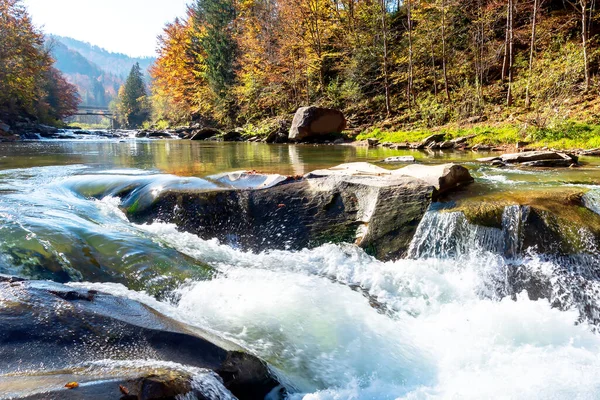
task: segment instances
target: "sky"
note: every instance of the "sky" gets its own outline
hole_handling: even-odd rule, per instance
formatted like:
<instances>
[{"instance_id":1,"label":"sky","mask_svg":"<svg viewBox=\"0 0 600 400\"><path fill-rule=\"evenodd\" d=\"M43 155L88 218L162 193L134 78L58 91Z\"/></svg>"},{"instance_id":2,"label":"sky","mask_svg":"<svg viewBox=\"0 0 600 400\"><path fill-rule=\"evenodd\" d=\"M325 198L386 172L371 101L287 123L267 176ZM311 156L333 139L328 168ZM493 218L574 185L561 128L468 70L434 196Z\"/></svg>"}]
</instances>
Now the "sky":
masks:
<instances>
[{"instance_id":1,"label":"sky","mask_svg":"<svg viewBox=\"0 0 600 400\"><path fill-rule=\"evenodd\" d=\"M134 57L147 56L154 56L157 42L156 37L161 33L165 24L185 15L186 4L191 0L24 0L23 4L27 7L34 23L47 34L53 34L70 37L102 47L112 52L123 53Z\"/></svg>"}]
</instances>

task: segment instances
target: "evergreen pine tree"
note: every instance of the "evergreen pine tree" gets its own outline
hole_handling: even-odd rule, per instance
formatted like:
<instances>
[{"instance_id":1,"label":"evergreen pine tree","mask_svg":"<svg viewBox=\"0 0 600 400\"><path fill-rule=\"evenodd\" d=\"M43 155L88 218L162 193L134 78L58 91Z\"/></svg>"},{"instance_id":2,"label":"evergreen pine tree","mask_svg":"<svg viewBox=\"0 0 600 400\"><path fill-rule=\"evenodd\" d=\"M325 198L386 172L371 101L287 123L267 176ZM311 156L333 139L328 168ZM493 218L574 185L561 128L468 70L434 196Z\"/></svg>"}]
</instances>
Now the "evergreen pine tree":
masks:
<instances>
[{"instance_id":1,"label":"evergreen pine tree","mask_svg":"<svg viewBox=\"0 0 600 400\"><path fill-rule=\"evenodd\" d=\"M123 126L130 128L136 128L142 125L150 117L146 88L143 79L143 75L138 62L132 68L130 73L125 83L119 90L119 99L117 105L117 113L119 121Z\"/></svg>"},{"instance_id":2,"label":"evergreen pine tree","mask_svg":"<svg viewBox=\"0 0 600 400\"><path fill-rule=\"evenodd\" d=\"M214 93L220 98L224 98L229 88L233 83L235 78L234 66L236 58L236 42L231 33L233 21L236 17L236 9L232 0L197 0L193 9L193 16L196 22L196 26L202 26L206 29L205 34L200 37L199 44L206 56L207 76L209 84Z\"/></svg>"}]
</instances>

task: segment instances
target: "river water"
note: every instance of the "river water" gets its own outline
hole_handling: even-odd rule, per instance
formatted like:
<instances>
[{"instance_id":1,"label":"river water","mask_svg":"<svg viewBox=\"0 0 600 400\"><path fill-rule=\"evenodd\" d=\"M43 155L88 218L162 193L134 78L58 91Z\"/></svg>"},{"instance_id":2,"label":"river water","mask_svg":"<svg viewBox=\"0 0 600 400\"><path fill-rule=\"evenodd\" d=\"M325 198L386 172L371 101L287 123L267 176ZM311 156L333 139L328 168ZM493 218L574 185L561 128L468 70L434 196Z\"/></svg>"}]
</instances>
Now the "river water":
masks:
<instances>
[{"instance_id":1,"label":"river water","mask_svg":"<svg viewBox=\"0 0 600 400\"><path fill-rule=\"evenodd\" d=\"M301 146L136 140L89 140L47 141L0 145L0 273L53 280L96 289L141 301L178 320L195 325L236 342L268 362L287 384L291 399L600 399L600 336L575 303L557 308L555 299L536 299L527 292L508 288L507 274L516 266L555 286L561 284L559 261L532 253L515 260L508 249L515 231L511 224L519 211L506 211L502 231L478 230L452 213L440 214L433 209L425 216L411 247L410 257L392 262L379 262L352 245L328 245L296 252L270 250L256 255L176 230L176 226L157 222L147 225L132 225L118 207L119 200L110 196L95 198L74 190L74 182L86 181L102 189L125 177L158 179L165 174L200 178L220 172L247 169L297 175L316 169L354 161L378 161L387 156L406 155L410 152L340 146ZM584 169L538 172L493 169L475 164L473 153L415 154L424 163L463 161L476 178L472 193L481 194L567 186L586 188L594 198L600 179L600 168L592 158ZM562 297L589 290L587 301L597 306L598 282L589 276L584 287L560 286ZM593 242L586 254L594 263L598 258ZM445 242L452 233L464 232Z\"/></svg>"}]
</instances>

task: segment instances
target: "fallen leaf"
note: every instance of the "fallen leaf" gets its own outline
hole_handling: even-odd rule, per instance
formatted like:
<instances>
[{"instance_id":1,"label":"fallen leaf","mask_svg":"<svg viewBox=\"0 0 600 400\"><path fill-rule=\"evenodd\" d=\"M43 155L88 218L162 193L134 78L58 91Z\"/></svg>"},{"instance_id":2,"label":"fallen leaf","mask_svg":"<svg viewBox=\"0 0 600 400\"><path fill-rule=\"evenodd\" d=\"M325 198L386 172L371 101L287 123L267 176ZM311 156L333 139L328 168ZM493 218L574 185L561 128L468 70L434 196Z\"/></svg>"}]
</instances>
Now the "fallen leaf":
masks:
<instances>
[{"instance_id":1,"label":"fallen leaf","mask_svg":"<svg viewBox=\"0 0 600 400\"><path fill-rule=\"evenodd\" d=\"M79 383L77 382L70 382L65 385L65 388L72 389L77 388L79 387Z\"/></svg>"}]
</instances>

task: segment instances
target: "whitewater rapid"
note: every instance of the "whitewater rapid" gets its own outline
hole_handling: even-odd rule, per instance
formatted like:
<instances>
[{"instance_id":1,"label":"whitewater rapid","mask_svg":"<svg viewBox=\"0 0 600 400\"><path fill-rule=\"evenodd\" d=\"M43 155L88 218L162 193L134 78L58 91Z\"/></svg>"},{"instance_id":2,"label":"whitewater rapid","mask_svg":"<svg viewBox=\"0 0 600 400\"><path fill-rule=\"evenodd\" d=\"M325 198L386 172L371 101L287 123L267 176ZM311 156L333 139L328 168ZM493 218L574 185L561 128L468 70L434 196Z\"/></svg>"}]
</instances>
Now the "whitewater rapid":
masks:
<instances>
[{"instance_id":1,"label":"whitewater rapid","mask_svg":"<svg viewBox=\"0 0 600 400\"><path fill-rule=\"evenodd\" d=\"M511 264L497 253L476 251L451 258L408 259L385 263L377 261L352 245L325 245L315 249L296 252L275 251L253 254L180 232L173 225L155 223L136 227L152 237L156 242L208 263L219 271L213 280L187 282L177 289L172 302L159 302L151 297L115 284L82 284L89 287L140 300L176 319L211 331L241 345L269 362L287 383L293 399L566 399L595 399L600 397L600 339L585 322L580 322L577 309L561 311L551 306L548 300L531 301L524 291L514 299L499 296L496 286ZM524 261L530 270L551 277L556 266L532 256ZM114 201L106 199L103 206L114 205Z\"/></svg>"},{"instance_id":2,"label":"whitewater rapid","mask_svg":"<svg viewBox=\"0 0 600 400\"><path fill-rule=\"evenodd\" d=\"M12 253L28 244L34 257L45 252L57 258L56 265L71 267L76 274L82 248L90 249L88 257L115 269L123 263L125 274L153 267L160 272L185 263L190 271L205 263L217 271L212 276L186 279L167 295L156 297L149 291L134 291L119 283L70 283L140 301L177 320L193 325L235 342L267 361L287 387L292 400L493 399L600 399L600 337L581 315L580 309L566 301L557 309L555 301L579 293L598 305L598 282L589 281L579 286L566 285L557 262L532 253L520 259L510 258L515 229L472 228L459 215L427 213L411 246L411 258L390 262L379 262L355 246L327 244L311 250L250 253L179 231L171 224L134 225L119 210L119 198L90 199L75 195L61 184L67 176L91 172L80 166L5 171L0 177L0 231L3 235L8 273L21 273L32 268L29 264L10 264L30 256ZM554 296L551 301L530 299L524 290L515 290L509 278L516 268L550 284ZM506 216L506 227L512 227L522 209L509 209ZM138 174L138 170L123 170L124 175ZM149 283L143 275L139 281Z\"/></svg>"}]
</instances>

